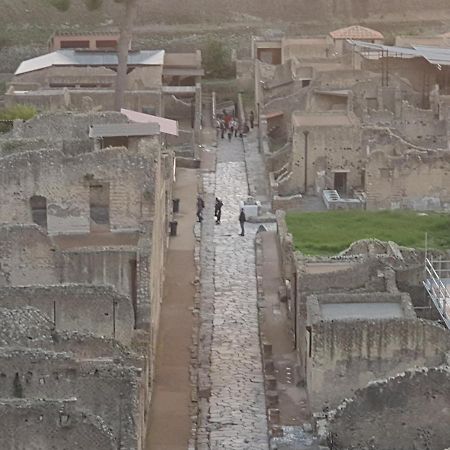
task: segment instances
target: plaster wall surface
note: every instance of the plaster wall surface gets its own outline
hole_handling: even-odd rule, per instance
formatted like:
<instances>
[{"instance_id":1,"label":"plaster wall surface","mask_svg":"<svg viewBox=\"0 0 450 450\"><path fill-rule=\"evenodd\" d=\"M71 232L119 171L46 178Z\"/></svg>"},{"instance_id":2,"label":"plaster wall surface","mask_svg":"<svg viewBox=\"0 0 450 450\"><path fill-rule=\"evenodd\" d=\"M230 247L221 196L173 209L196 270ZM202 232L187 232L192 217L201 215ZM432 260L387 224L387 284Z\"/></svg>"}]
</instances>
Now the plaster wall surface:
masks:
<instances>
[{"instance_id":1,"label":"plaster wall surface","mask_svg":"<svg viewBox=\"0 0 450 450\"><path fill-rule=\"evenodd\" d=\"M312 324L310 337L310 351L307 362L307 388L311 406L313 411L320 411L325 407L335 408L344 398L351 397L357 389L363 387L370 381L394 375L411 368L424 366L433 367L445 363L446 355L450 348L450 338L448 331L431 322L414 319L409 320L395 319L385 319L383 320L348 320L328 321Z\"/></svg>"},{"instance_id":2,"label":"plaster wall surface","mask_svg":"<svg viewBox=\"0 0 450 450\"><path fill-rule=\"evenodd\" d=\"M314 191L318 172L323 172L331 186L324 186L333 189L335 171L347 171L346 189L348 193L354 188L361 186L361 172L364 166L364 157L360 147L360 130L357 124L352 124L345 114L333 114L319 113L312 115L305 115L305 120L299 116L297 123L295 119L296 113L294 113L293 156L292 163L293 183L300 188L300 192L305 192L305 185L309 193ZM306 174L307 179L305 183L305 156L307 169ZM304 132L308 133L306 139Z\"/></svg>"}]
</instances>

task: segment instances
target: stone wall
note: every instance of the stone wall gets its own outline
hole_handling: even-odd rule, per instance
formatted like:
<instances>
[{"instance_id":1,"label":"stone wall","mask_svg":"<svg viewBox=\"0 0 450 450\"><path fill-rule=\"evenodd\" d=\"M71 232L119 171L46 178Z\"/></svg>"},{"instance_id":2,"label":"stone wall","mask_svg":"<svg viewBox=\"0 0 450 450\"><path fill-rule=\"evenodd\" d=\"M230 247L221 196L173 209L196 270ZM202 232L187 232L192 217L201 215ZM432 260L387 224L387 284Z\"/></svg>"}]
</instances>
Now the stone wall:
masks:
<instances>
[{"instance_id":1,"label":"stone wall","mask_svg":"<svg viewBox=\"0 0 450 450\"><path fill-rule=\"evenodd\" d=\"M144 408L145 399L141 394L145 392L145 387L140 387L147 382L141 379L139 371L129 367L120 366L111 361L77 361L66 354L46 352L37 350L1 350L0 355L0 370L3 381L0 387L0 398L6 398L17 397L36 400L44 398L62 399L76 398L78 406L88 413L102 418L107 426L111 429L116 440L127 449L138 449Z\"/></svg>"},{"instance_id":2,"label":"stone wall","mask_svg":"<svg viewBox=\"0 0 450 450\"><path fill-rule=\"evenodd\" d=\"M366 385L369 381L395 375L410 368L420 366L432 367L445 363L447 353L450 349L450 337L447 330L431 322L419 320L396 320L353 320L325 321L313 324L311 328L308 359L307 386L312 411L320 411L323 407L335 408L344 398L352 396L357 389Z\"/></svg>"},{"instance_id":3,"label":"stone wall","mask_svg":"<svg viewBox=\"0 0 450 450\"><path fill-rule=\"evenodd\" d=\"M52 286L34 286L6 287L0 288L0 307L13 308L28 306L35 307L48 317L58 331L76 331L84 333L90 333L94 335L112 337L127 345L131 344L134 327L134 313L130 298L119 294L116 290L109 286L67 285L56 285Z\"/></svg>"},{"instance_id":4,"label":"stone wall","mask_svg":"<svg viewBox=\"0 0 450 450\"><path fill-rule=\"evenodd\" d=\"M450 159L445 151L412 151L400 156L390 156L381 151L377 151L371 154L367 164L366 175L367 209L388 209L409 208L419 210L450 210Z\"/></svg>"},{"instance_id":5,"label":"stone wall","mask_svg":"<svg viewBox=\"0 0 450 450\"><path fill-rule=\"evenodd\" d=\"M295 304L297 297L296 287L297 269L295 251L292 234L289 233L285 219L286 212L280 210L276 210L277 228L277 233L281 262L281 266L282 276L285 283L283 291L283 295L286 295L288 306L288 310L293 321L295 321L294 313L295 309Z\"/></svg>"},{"instance_id":6,"label":"stone wall","mask_svg":"<svg viewBox=\"0 0 450 450\"><path fill-rule=\"evenodd\" d=\"M57 284L60 280L58 268L60 267L60 256L54 251L56 247L51 239L36 225L16 225L12 226L0 226L0 286L14 286L30 284Z\"/></svg>"},{"instance_id":7,"label":"stone wall","mask_svg":"<svg viewBox=\"0 0 450 450\"><path fill-rule=\"evenodd\" d=\"M450 441L450 415L448 407L450 400L450 374L448 368L420 369L406 372L389 379L370 384L369 386L357 391L352 399L343 403L335 413L328 426L330 448L338 450L354 450L364 448L375 448L379 450L442 449L447 448Z\"/></svg>"},{"instance_id":8,"label":"stone wall","mask_svg":"<svg viewBox=\"0 0 450 450\"><path fill-rule=\"evenodd\" d=\"M49 234L67 234L88 233L91 227L89 208L89 197L91 183L109 183L110 194L109 199L109 217L111 230L137 230L141 221L150 219L149 202L150 198L144 198L144 194L150 195L154 189L153 169L154 165L148 156L160 148L157 138L149 139L145 150L148 154L126 151L122 148L109 148L75 156L67 156L59 151L38 151L21 153L0 159L0 170L3 188L0 195L0 221L6 223L32 223L30 200L35 194L47 198L47 226Z\"/></svg>"},{"instance_id":9,"label":"stone wall","mask_svg":"<svg viewBox=\"0 0 450 450\"><path fill-rule=\"evenodd\" d=\"M354 188L361 188L361 173L365 165L365 157L361 148L361 133L357 123L353 124L349 123L341 126L335 124L335 115L324 113L316 122L309 118L310 125L294 126L292 170L294 175L291 187L294 191L299 188L302 193L305 192L305 140L304 131L308 132L307 169L307 191L313 193L318 173L322 173L333 182L334 171L347 171L347 191L350 192ZM330 188L334 190L334 186L324 186Z\"/></svg>"},{"instance_id":10,"label":"stone wall","mask_svg":"<svg viewBox=\"0 0 450 450\"><path fill-rule=\"evenodd\" d=\"M327 259L309 262L297 257L297 277L295 281L296 321L296 347L299 357L301 379L306 382L306 373L309 345L307 331L307 311L306 307L307 297L312 294L350 292L383 292L387 290L387 283L381 271L383 267L381 263L375 259L362 258L354 260L333 261Z\"/></svg>"},{"instance_id":11,"label":"stone wall","mask_svg":"<svg viewBox=\"0 0 450 450\"><path fill-rule=\"evenodd\" d=\"M55 448L69 450L89 449L104 450L117 450L117 443L104 421L94 416L76 408L77 404L76 400L31 400L18 399L14 400L0 400L0 425L2 432L0 436L0 447L4 449L33 450L46 450L50 448Z\"/></svg>"}]
</instances>

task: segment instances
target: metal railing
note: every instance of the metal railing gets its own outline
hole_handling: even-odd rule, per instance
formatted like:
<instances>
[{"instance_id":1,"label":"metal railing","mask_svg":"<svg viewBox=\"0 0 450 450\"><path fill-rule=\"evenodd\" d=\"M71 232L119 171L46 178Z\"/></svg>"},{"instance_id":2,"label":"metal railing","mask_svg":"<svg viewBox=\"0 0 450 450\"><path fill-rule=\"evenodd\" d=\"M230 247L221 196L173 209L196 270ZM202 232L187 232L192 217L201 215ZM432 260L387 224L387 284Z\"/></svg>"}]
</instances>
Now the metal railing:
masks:
<instances>
[{"instance_id":1,"label":"metal railing","mask_svg":"<svg viewBox=\"0 0 450 450\"><path fill-rule=\"evenodd\" d=\"M442 281L435 269L433 263L430 259L426 258L425 261L425 279L423 283L435 306L447 327L450 329L450 321L449 317L450 307L450 294L446 286Z\"/></svg>"}]
</instances>

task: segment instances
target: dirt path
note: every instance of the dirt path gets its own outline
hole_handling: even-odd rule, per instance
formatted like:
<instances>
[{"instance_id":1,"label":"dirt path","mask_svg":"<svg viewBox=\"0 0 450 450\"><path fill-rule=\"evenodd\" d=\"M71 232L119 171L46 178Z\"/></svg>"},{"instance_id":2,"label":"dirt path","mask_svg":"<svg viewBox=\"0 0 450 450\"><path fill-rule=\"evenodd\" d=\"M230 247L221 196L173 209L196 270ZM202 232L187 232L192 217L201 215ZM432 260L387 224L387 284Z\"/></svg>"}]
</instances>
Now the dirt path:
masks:
<instances>
[{"instance_id":1,"label":"dirt path","mask_svg":"<svg viewBox=\"0 0 450 450\"><path fill-rule=\"evenodd\" d=\"M186 450L191 433L190 405L191 401L191 386L189 377L190 349L193 321L191 309L193 305L195 290L193 283L195 277L194 254L194 241L193 226L195 222L195 214L194 207L197 190L196 170L178 168L177 173L177 180L174 191L174 198L180 198L180 213L175 216L178 223L178 235L171 238L166 269L165 290L161 313L156 363L156 372L153 397L149 420L150 425L147 436L147 450Z\"/></svg>"}]
</instances>

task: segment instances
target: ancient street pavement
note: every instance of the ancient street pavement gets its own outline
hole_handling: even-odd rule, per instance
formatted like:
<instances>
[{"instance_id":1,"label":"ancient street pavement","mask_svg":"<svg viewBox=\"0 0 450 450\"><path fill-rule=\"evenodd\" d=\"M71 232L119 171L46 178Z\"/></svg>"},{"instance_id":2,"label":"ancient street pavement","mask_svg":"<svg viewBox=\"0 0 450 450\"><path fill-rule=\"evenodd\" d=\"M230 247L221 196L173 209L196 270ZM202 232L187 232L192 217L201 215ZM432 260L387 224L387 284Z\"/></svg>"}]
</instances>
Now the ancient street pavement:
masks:
<instances>
[{"instance_id":1,"label":"ancient street pavement","mask_svg":"<svg viewBox=\"0 0 450 450\"><path fill-rule=\"evenodd\" d=\"M239 211L239 201L248 197L248 186L242 141L234 137L231 143L220 139L217 157L216 173L205 174L203 180L207 208L205 212L201 235L202 301L201 314L202 326L201 331L204 347L200 346L200 351L208 351L208 368L203 363L203 375L202 388L210 392L207 412L202 412L203 418L199 431L199 449L208 448L212 450L263 450L268 449L267 427L261 355L258 332L257 295L255 272L255 254L254 241L257 225L246 223L245 237L241 237L238 219ZM214 195L222 199L224 206L222 210L222 223L214 226Z\"/></svg>"}]
</instances>

